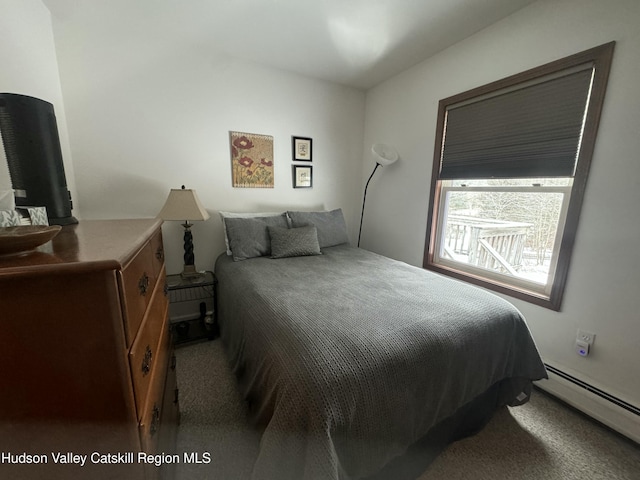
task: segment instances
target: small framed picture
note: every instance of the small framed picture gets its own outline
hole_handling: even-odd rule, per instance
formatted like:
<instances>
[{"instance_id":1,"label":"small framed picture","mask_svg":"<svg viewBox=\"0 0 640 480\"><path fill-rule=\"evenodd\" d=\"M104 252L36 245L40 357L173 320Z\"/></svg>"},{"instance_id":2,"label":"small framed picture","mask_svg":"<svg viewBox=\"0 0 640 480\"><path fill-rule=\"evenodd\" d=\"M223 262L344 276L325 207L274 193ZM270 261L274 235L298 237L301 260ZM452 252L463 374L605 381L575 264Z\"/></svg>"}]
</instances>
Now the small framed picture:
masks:
<instances>
[{"instance_id":1,"label":"small framed picture","mask_svg":"<svg viewBox=\"0 0 640 480\"><path fill-rule=\"evenodd\" d=\"M312 174L312 166L293 165L293 188L311 188L313 183Z\"/></svg>"},{"instance_id":2,"label":"small framed picture","mask_svg":"<svg viewBox=\"0 0 640 480\"><path fill-rule=\"evenodd\" d=\"M312 161L312 138L304 137L298 137L294 136L292 139L292 143L293 161Z\"/></svg>"}]
</instances>

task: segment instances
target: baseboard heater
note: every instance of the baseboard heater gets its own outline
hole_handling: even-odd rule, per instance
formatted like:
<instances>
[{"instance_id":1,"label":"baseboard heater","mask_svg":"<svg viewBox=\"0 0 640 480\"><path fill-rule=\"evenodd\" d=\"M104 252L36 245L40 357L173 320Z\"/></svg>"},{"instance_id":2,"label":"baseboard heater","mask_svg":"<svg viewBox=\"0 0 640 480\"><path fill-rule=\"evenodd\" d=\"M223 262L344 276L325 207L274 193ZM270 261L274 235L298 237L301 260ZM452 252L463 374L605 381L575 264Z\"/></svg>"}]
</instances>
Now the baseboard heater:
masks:
<instances>
[{"instance_id":1,"label":"baseboard heater","mask_svg":"<svg viewBox=\"0 0 640 480\"><path fill-rule=\"evenodd\" d=\"M640 408L630 404L629 403L583 381L556 368L545 363L545 366L548 371L562 378L567 381L572 383L602 398L635 415L640 417Z\"/></svg>"}]
</instances>

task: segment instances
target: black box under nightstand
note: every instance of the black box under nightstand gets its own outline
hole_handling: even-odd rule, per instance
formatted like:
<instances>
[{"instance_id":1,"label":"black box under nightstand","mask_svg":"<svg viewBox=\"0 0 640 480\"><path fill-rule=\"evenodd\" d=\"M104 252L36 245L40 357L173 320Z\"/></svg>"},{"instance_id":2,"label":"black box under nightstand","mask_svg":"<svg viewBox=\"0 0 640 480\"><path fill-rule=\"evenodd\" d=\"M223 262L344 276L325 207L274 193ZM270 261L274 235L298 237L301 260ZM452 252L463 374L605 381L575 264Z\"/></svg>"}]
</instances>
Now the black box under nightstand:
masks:
<instances>
[{"instance_id":1,"label":"black box under nightstand","mask_svg":"<svg viewBox=\"0 0 640 480\"><path fill-rule=\"evenodd\" d=\"M199 340L207 339L211 340L217 337L219 332L216 317L215 298L217 281L213 272L205 271L202 276L194 277L184 277L180 274L172 275L167 275L167 286L169 298L169 318L174 344L178 345Z\"/></svg>"}]
</instances>

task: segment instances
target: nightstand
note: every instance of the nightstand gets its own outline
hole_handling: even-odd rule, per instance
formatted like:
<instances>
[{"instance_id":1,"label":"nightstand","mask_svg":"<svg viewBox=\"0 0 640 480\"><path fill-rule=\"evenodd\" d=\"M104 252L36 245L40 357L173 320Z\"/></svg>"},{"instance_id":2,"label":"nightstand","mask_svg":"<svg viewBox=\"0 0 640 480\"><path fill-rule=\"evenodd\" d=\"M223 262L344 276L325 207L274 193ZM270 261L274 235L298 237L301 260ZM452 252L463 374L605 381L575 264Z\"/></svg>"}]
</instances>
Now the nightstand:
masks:
<instances>
[{"instance_id":1,"label":"nightstand","mask_svg":"<svg viewBox=\"0 0 640 480\"><path fill-rule=\"evenodd\" d=\"M183 277L179 274L167 275L167 286L169 297L169 318L175 346L176 345L207 339L211 340L218 336L219 331L216 319L215 299L217 281L213 272L207 271L201 277Z\"/></svg>"}]
</instances>

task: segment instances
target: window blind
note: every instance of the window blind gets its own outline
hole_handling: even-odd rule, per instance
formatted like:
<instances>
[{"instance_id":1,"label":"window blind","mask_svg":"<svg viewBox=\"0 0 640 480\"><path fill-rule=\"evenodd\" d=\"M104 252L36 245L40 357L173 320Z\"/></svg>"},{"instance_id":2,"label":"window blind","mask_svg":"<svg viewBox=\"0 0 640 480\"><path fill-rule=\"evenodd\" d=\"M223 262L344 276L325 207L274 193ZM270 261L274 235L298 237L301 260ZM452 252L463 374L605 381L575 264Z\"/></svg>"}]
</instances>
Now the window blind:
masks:
<instances>
[{"instance_id":1,"label":"window blind","mask_svg":"<svg viewBox=\"0 0 640 480\"><path fill-rule=\"evenodd\" d=\"M577 158L594 69L589 64L586 68L520 88L503 92L488 98L481 98L450 106L446 111L445 128L439 179L470 178L515 178L573 176Z\"/></svg>"}]
</instances>

